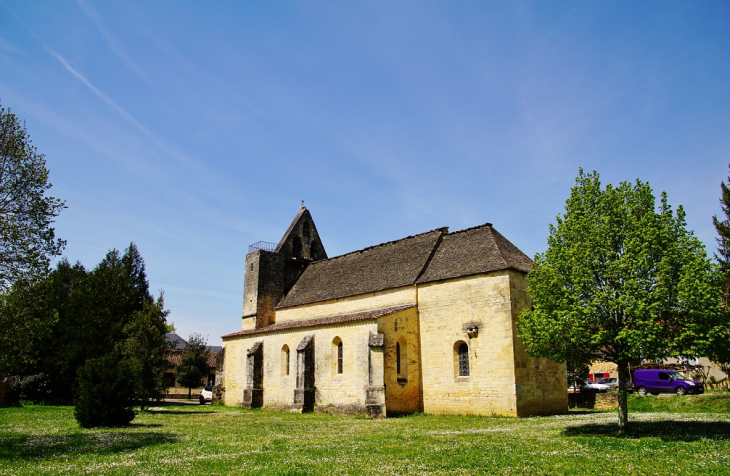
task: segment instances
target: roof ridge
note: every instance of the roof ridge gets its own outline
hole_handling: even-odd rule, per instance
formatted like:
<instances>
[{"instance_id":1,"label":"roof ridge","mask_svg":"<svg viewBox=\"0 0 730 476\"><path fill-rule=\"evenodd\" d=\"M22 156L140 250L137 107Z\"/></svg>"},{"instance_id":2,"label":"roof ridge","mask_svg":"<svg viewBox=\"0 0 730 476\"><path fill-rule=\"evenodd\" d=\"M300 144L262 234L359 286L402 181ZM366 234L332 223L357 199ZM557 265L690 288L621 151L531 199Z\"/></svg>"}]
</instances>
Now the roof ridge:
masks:
<instances>
[{"instance_id":1,"label":"roof ridge","mask_svg":"<svg viewBox=\"0 0 730 476\"><path fill-rule=\"evenodd\" d=\"M486 223L459 230L452 232L449 233L449 235L452 235L461 233L477 229L486 227L493 228L493 224L489 222L486 222Z\"/></svg>"},{"instance_id":2,"label":"roof ridge","mask_svg":"<svg viewBox=\"0 0 730 476\"><path fill-rule=\"evenodd\" d=\"M492 237L495 246L500 256L504 263L504 265L508 268L510 267L510 263L506 258L497 239L498 238L494 235L495 231L499 236L499 233L494 230L494 228L490 226L489 228L491 237Z\"/></svg>"},{"instance_id":3,"label":"roof ridge","mask_svg":"<svg viewBox=\"0 0 730 476\"><path fill-rule=\"evenodd\" d=\"M448 229L447 227L444 233L440 234L436 242L432 248L421 270L415 278L414 283L417 283L421 277L425 273L443 241L444 236L449 234Z\"/></svg>"},{"instance_id":4,"label":"roof ridge","mask_svg":"<svg viewBox=\"0 0 730 476\"><path fill-rule=\"evenodd\" d=\"M384 246L392 244L424 235L438 231L448 234L448 227L441 227L414 235L410 235L399 239L381 243L357 250L352 251L347 253L322 260L315 261L309 264L309 266L315 266L324 263L330 262L353 254L360 253Z\"/></svg>"}]
</instances>

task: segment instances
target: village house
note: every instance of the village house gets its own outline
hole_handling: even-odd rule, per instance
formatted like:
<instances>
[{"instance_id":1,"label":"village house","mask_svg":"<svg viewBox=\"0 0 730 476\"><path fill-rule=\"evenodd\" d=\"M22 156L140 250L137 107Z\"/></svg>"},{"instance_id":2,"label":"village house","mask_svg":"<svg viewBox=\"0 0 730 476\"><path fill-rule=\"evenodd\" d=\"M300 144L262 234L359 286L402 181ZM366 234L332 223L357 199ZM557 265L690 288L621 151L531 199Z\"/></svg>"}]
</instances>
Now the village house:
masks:
<instances>
[{"instance_id":1,"label":"village house","mask_svg":"<svg viewBox=\"0 0 730 476\"><path fill-rule=\"evenodd\" d=\"M176 366L180 363L185 350L186 341L181 337L174 333L166 333L169 348L165 352L165 356L167 365L164 376L165 394L166 398L187 398L188 394L188 388L180 385L175 378L174 372ZM217 373L216 366L222 350L222 346L208 346L209 355L208 360L208 375L201 379L200 385L191 389L190 394L197 396L205 386L211 386L217 384Z\"/></svg>"},{"instance_id":2,"label":"village house","mask_svg":"<svg viewBox=\"0 0 730 476\"><path fill-rule=\"evenodd\" d=\"M260 242L250 247L245 262L244 298L241 330L224 336L226 405L271 408L300 412L313 411L359 413L374 417L415 412L521 416L566 413L568 407L565 365L529 356L515 329L520 311L529 306L526 277L532 261L488 223L454 232L441 228L334 257L328 258L309 210L303 205L278 245Z\"/></svg>"}]
</instances>

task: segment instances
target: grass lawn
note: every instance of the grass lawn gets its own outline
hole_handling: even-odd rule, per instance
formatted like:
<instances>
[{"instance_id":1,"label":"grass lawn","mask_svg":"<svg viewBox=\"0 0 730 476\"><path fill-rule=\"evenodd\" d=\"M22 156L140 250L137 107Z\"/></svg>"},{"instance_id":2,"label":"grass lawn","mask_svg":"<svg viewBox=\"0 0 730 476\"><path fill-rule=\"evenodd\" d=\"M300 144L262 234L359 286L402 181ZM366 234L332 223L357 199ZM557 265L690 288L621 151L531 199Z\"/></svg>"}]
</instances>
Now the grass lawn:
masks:
<instances>
[{"instance_id":1,"label":"grass lawn","mask_svg":"<svg viewBox=\"0 0 730 476\"><path fill-rule=\"evenodd\" d=\"M517 419L505 418L418 415L374 421L361 418L314 414L298 415L264 410L254 411L213 406L164 406L140 413L129 428L82 430L73 419L73 407L30 406L0 409L0 474L167 474L176 476L226 474L611 474L730 475L730 395L709 395L693 397L632 397L630 407L658 405L663 409L630 412L631 436L617 437L615 412L572 412L565 416ZM672 399L681 400L690 409L665 411ZM693 412L704 407L722 410L716 413Z\"/></svg>"}]
</instances>

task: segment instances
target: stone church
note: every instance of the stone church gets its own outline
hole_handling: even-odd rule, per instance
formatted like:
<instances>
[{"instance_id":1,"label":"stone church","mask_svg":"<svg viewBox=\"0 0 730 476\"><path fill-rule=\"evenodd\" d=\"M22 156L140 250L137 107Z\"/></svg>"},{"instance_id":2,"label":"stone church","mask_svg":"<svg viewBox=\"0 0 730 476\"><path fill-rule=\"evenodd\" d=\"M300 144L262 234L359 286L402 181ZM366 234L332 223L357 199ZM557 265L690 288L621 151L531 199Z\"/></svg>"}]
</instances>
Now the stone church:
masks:
<instances>
[{"instance_id":1,"label":"stone church","mask_svg":"<svg viewBox=\"0 0 730 476\"><path fill-rule=\"evenodd\" d=\"M251 246L246 257L242 330L224 336L226 405L261 407L300 412L310 411L359 413L375 417L413 412L521 416L568 412L565 365L528 356L515 327L520 311L531 305L526 290L531 260L488 223L454 232L441 228L334 257L329 259L309 210L303 205L278 244L260 242Z\"/></svg>"}]
</instances>

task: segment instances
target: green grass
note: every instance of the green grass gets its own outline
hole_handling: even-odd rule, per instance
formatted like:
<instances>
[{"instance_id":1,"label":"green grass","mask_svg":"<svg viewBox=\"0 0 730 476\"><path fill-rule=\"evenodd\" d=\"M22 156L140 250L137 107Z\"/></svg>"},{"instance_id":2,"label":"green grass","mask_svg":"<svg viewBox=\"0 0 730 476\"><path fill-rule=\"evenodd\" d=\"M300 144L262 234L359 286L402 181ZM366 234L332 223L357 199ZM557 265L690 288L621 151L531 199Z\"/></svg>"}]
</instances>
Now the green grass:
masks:
<instances>
[{"instance_id":1,"label":"green grass","mask_svg":"<svg viewBox=\"0 0 730 476\"><path fill-rule=\"evenodd\" d=\"M678 396L671 394L658 396L648 395L643 397L636 395L629 395L628 402L629 412L670 412L693 413L723 413L730 414L730 392L714 392L700 395L694 395Z\"/></svg>"},{"instance_id":2,"label":"green grass","mask_svg":"<svg viewBox=\"0 0 730 476\"><path fill-rule=\"evenodd\" d=\"M0 409L0 474L166 474L178 476L192 474L273 474L284 475L309 474L624 474L730 474L730 413L630 413L630 436L618 438L615 412L573 412L563 416L516 419L480 417L422 415L373 421L361 418L316 414L299 415L263 410L256 411L206 406L163 407L140 413L129 428L83 430L75 423L72 407L28 406Z\"/></svg>"}]
</instances>

